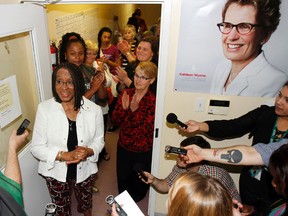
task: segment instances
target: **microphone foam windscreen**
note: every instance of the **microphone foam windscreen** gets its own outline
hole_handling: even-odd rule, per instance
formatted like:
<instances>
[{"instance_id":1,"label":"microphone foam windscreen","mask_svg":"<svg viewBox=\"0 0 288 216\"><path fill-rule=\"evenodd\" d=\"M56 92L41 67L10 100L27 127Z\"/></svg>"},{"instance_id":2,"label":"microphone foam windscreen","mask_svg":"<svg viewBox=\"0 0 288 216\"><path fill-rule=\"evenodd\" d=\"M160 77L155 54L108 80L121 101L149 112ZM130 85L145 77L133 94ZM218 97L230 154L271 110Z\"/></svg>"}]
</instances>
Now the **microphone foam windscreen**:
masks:
<instances>
[{"instance_id":1,"label":"microphone foam windscreen","mask_svg":"<svg viewBox=\"0 0 288 216\"><path fill-rule=\"evenodd\" d=\"M173 123L172 124L177 122L177 116L173 113L169 113L166 118L166 119L169 123Z\"/></svg>"}]
</instances>

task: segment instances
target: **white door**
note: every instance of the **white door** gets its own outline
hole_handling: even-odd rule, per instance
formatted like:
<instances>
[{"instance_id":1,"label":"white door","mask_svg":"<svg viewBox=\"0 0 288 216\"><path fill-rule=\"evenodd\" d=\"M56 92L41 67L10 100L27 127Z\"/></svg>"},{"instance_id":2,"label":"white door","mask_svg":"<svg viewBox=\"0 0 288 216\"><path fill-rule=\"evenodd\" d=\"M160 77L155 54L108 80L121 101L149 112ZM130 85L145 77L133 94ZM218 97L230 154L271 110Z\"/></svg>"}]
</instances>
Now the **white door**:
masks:
<instances>
[{"instance_id":1,"label":"white door","mask_svg":"<svg viewBox=\"0 0 288 216\"><path fill-rule=\"evenodd\" d=\"M22 114L20 118L28 118L33 121L29 127L32 131L37 106L39 102L52 97L51 88L51 76L50 53L45 9L41 6L32 4L15 4L7 5L1 4L0 11L0 80L14 75L17 79L18 92L20 99ZM37 216L45 214L45 206L50 200L50 199L44 179L38 175L37 171L38 165L38 161L32 157L29 151L29 143L21 151L19 157L23 181L23 191L25 211L30 216ZM18 118L11 122L8 126L1 128L0 133L0 160L5 163L7 150L8 139L12 130L19 126L20 119Z\"/></svg>"}]
</instances>

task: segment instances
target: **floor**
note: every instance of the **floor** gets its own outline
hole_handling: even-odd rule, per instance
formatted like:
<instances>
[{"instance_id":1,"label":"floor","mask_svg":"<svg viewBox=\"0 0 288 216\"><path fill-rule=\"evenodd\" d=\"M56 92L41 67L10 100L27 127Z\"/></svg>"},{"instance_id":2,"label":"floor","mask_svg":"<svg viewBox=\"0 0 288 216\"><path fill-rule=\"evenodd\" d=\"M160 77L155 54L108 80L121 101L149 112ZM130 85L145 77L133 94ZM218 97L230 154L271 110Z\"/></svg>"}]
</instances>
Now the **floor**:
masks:
<instances>
[{"instance_id":1,"label":"floor","mask_svg":"<svg viewBox=\"0 0 288 216\"><path fill-rule=\"evenodd\" d=\"M114 132L106 134L106 148L107 152L109 152L111 159L108 161L103 160L98 163L99 170L97 176L96 184L99 189L99 193L94 193L93 197L93 201L92 216L111 216L107 211L111 209L105 202L105 198L109 195L117 196L118 192L117 188L116 165L116 148L118 136L119 129ZM137 203L142 212L147 216L148 208L148 192L146 196L142 201ZM74 196L73 200L72 211L73 216L82 216L83 214L78 213L76 209L77 204Z\"/></svg>"}]
</instances>

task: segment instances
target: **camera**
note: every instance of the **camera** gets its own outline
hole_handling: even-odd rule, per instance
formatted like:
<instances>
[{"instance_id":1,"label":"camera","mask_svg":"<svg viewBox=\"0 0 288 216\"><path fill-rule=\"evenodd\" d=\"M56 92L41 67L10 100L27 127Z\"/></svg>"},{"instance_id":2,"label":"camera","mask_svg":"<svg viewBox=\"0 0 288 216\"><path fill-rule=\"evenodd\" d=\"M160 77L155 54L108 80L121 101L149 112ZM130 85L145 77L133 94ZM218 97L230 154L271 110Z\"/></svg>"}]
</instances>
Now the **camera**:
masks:
<instances>
[{"instance_id":1,"label":"camera","mask_svg":"<svg viewBox=\"0 0 288 216\"><path fill-rule=\"evenodd\" d=\"M166 145L165 150L166 153L171 153L176 154L187 155L187 150L182 148L175 147L168 145Z\"/></svg>"},{"instance_id":2,"label":"camera","mask_svg":"<svg viewBox=\"0 0 288 216\"><path fill-rule=\"evenodd\" d=\"M116 206L116 210L119 215L120 216L128 216L128 215L117 202L115 199L113 195L108 195L105 200L106 203L112 207L112 205L114 202Z\"/></svg>"}]
</instances>

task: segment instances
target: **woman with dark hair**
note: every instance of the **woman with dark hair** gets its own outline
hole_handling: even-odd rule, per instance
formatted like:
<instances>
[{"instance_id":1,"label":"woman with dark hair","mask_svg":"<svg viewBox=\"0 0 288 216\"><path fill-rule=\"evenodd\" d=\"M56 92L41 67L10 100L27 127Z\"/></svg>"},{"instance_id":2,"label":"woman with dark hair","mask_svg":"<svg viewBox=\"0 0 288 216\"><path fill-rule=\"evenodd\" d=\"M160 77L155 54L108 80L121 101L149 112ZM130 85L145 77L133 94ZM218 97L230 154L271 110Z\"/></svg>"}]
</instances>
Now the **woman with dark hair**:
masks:
<instances>
[{"instance_id":1,"label":"woman with dark hair","mask_svg":"<svg viewBox=\"0 0 288 216\"><path fill-rule=\"evenodd\" d=\"M39 161L38 173L46 179L47 186L53 203L57 204L56 215L71 215L71 196L74 189L78 203L77 210L87 216L91 216L92 204L92 189L93 181L98 170L97 166L98 156L104 146L103 131L104 126L102 112L99 106L84 97L85 87L82 73L76 65L69 63L62 63L53 71L52 78L52 86L53 98L39 104L34 127L31 148L31 152Z\"/></svg>"},{"instance_id":2,"label":"woman with dark hair","mask_svg":"<svg viewBox=\"0 0 288 216\"><path fill-rule=\"evenodd\" d=\"M99 67L96 74L96 68L84 64L87 57L87 51L88 49L84 41L80 40L76 38L72 38L62 44L64 48L60 50L62 51L65 58L64 62L72 63L79 67L82 73L84 79L85 87L85 91L84 96L98 105L102 107L107 106L107 97L106 80L105 76L104 67ZM104 146L102 153L101 152L100 156L105 158L106 151ZM98 193L99 189L95 186L93 186L93 191ZM94 58L96 58L96 54L95 56Z\"/></svg>"},{"instance_id":3,"label":"woman with dark hair","mask_svg":"<svg viewBox=\"0 0 288 216\"><path fill-rule=\"evenodd\" d=\"M276 192L283 198L272 204L272 209L269 215L270 216L287 216L288 214L287 204L288 192L288 162L287 158L288 152L288 145L286 144L274 151L270 158L269 166L269 170L271 174L273 177L272 182L272 186L275 188Z\"/></svg>"},{"instance_id":4,"label":"woman with dark hair","mask_svg":"<svg viewBox=\"0 0 288 216\"><path fill-rule=\"evenodd\" d=\"M109 66L109 69L112 74L115 75L115 67L120 66L121 64L120 54L116 45L111 44L112 32L112 30L111 29L107 27L102 27L104 28L101 28L98 34L98 48L99 46L98 56L101 60Z\"/></svg>"},{"instance_id":5,"label":"woman with dark hair","mask_svg":"<svg viewBox=\"0 0 288 216\"><path fill-rule=\"evenodd\" d=\"M97 57L101 59L100 60L108 65L110 72L112 75L116 75L116 67L121 65L121 61L120 54L116 45L111 44L112 32L111 28L106 27L102 27L104 28L101 28L98 34L98 45L99 49ZM117 95L112 95L114 96L112 102L110 102L109 107L109 115L111 121L111 119L112 113L117 102ZM116 130L117 128L112 125L108 128L107 132L112 132ZM115 91L117 94L116 90L115 88Z\"/></svg>"},{"instance_id":6,"label":"woman with dark hair","mask_svg":"<svg viewBox=\"0 0 288 216\"><path fill-rule=\"evenodd\" d=\"M202 132L206 133L209 137L216 139L229 139L239 137L249 133L249 138L252 138L252 146L258 143L263 143L268 144L272 142L279 142L283 139L288 138L288 81L286 81L275 99L274 106L263 105L237 118L228 120L212 120L201 122L190 120L184 123L188 125L188 129L181 128L183 131L192 133ZM242 169L239 182L240 188L240 194L243 204L247 204L254 207L256 212L260 215L260 213L265 211L271 204L279 199L279 194L278 196L271 184L272 177L267 170L260 166L247 166Z\"/></svg>"},{"instance_id":7,"label":"woman with dark hair","mask_svg":"<svg viewBox=\"0 0 288 216\"><path fill-rule=\"evenodd\" d=\"M72 39L76 39L80 40L84 45L85 43L85 42L83 38L82 39L81 35L75 32L70 32L68 33L67 33L63 35L61 40L60 40L58 48L59 54L59 63L62 63L67 61L65 55L66 46L68 41Z\"/></svg>"}]
</instances>

